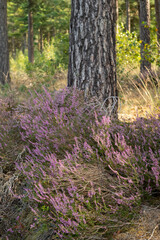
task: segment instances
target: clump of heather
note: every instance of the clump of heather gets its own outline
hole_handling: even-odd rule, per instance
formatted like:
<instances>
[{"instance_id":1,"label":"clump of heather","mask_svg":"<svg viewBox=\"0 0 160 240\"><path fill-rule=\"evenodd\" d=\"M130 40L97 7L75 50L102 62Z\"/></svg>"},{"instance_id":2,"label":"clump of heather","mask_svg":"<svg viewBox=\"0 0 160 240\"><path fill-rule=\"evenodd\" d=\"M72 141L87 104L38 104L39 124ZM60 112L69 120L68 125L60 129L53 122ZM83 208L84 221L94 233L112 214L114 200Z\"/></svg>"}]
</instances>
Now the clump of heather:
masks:
<instances>
[{"instance_id":1,"label":"clump of heather","mask_svg":"<svg viewBox=\"0 0 160 240\"><path fill-rule=\"evenodd\" d=\"M106 206L102 195L100 185L96 183L99 173L95 166L90 166L90 170L84 163L79 164L74 154L67 153L63 160L58 160L54 154L49 155L44 158L46 165L40 165L35 162L28 162L24 165L20 163L17 167L20 171L24 173L27 178L27 188L25 189L31 205L31 208L40 223L45 222L54 229L55 234L61 238L68 236L69 237L75 239L81 235L81 230L85 231L85 229L95 225L95 231L96 229L96 223L104 227L105 218L101 214L106 212L106 217L111 211Z\"/></svg>"},{"instance_id":2,"label":"clump of heather","mask_svg":"<svg viewBox=\"0 0 160 240\"><path fill-rule=\"evenodd\" d=\"M23 130L21 134L23 141L25 141L29 147L35 155L42 155L42 162L43 160L43 153L46 152L53 153L63 156L66 151L70 151L74 141L74 137L79 137L83 135L87 138L90 136L88 127L91 121L92 111L88 112L85 108L84 98L83 97L82 92L75 89L65 89L61 91L52 94L48 92L44 89L44 92L40 94L36 92L31 97L28 103L23 107L22 112L25 108L25 113L21 114L21 122L20 122L22 130ZM18 112L22 111L19 107Z\"/></svg>"},{"instance_id":3,"label":"clump of heather","mask_svg":"<svg viewBox=\"0 0 160 240\"><path fill-rule=\"evenodd\" d=\"M105 238L112 220L117 212L121 217L121 211L127 209L133 209L140 201L143 195L147 193L151 194L156 191L159 191L160 153L159 147L160 131L160 121L159 116L151 116L146 119L138 118L134 123L124 123L116 121L112 121L97 110L94 114L84 101L83 95L80 91L73 89L66 89L62 91L51 94L44 89L44 93L40 94L36 93L31 97L30 102L17 110L20 114L21 136L26 146L26 157L24 163L17 163L17 167L26 177L26 189L27 196L31 204L32 211L37 215L38 222L46 222L60 238L81 239L86 239L91 233Z\"/></svg>"},{"instance_id":4,"label":"clump of heather","mask_svg":"<svg viewBox=\"0 0 160 240\"><path fill-rule=\"evenodd\" d=\"M136 122L130 123L111 123L110 118L103 117L100 121L96 119L96 123L92 130L94 143L91 147L85 143L81 142L78 147L80 153L80 156L84 156L88 159L93 159L93 158L103 164L104 168L108 173L117 177L118 181L118 187L112 186L115 191L115 195L121 197L119 198L116 197L118 202L122 204L123 202L128 201L128 205L133 202L135 194L135 198L139 198L140 194L149 193L151 194L155 191L159 191L160 175L160 150L159 146L160 140L160 119L157 115L155 116L151 116L147 119L141 118L137 118ZM131 191L132 193L130 197L127 190ZM128 199L125 197L128 196Z\"/></svg>"},{"instance_id":5,"label":"clump of heather","mask_svg":"<svg viewBox=\"0 0 160 240\"><path fill-rule=\"evenodd\" d=\"M100 188L97 184L97 189L94 189L92 181L84 178L82 169L86 168L84 165L85 161L78 163L76 157L76 153L72 152L77 139L84 139L89 141L91 132L89 127L94 119L92 108L85 106L83 96L81 92L77 90L66 89L52 95L45 90L43 94L36 93L36 97L32 96L30 103L18 108L17 111L21 115L20 120L22 140L25 142L27 151L25 163L17 164L17 168L28 178L27 183L28 187L26 191L31 202L37 202L38 204L34 209L38 215L44 216L43 209L47 209L46 214L46 219L49 219L55 222L56 233L60 236L63 234L77 234L79 229L86 224L86 216L88 217L88 212L93 210L96 205L97 212L99 208L104 209L105 206L103 200L98 200L101 196L96 199L95 195L99 196L100 192ZM87 184L86 195L85 197L83 189Z\"/></svg>"},{"instance_id":6,"label":"clump of heather","mask_svg":"<svg viewBox=\"0 0 160 240\"><path fill-rule=\"evenodd\" d=\"M139 177L140 185L142 190L150 192L159 191L159 187L160 159L160 147L159 149L160 141L160 115L153 116L149 116L146 118L137 118L137 120L129 124L124 122L121 126L115 126L111 127L111 131L115 132L117 127L118 133L123 136L128 146L132 147L134 153L135 159L132 165L136 167L136 171Z\"/></svg>"}]
</instances>

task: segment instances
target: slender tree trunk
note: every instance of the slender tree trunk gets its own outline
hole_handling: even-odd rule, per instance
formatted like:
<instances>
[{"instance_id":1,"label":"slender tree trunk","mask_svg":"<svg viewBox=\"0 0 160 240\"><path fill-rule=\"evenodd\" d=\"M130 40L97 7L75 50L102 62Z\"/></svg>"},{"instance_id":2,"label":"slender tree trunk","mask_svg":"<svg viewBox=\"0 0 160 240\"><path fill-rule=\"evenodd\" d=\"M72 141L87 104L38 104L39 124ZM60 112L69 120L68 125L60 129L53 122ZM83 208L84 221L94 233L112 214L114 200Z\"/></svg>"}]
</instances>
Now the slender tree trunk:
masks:
<instances>
[{"instance_id":1,"label":"slender tree trunk","mask_svg":"<svg viewBox=\"0 0 160 240\"><path fill-rule=\"evenodd\" d=\"M116 0L116 32L118 35L118 21L119 13L119 9L118 0Z\"/></svg>"},{"instance_id":2,"label":"slender tree trunk","mask_svg":"<svg viewBox=\"0 0 160 240\"><path fill-rule=\"evenodd\" d=\"M10 82L9 65L9 57L8 42L7 25L7 0L0 0L0 82L1 84L5 84L6 82Z\"/></svg>"},{"instance_id":3,"label":"slender tree trunk","mask_svg":"<svg viewBox=\"0 0 160 240\"><path fill-rule=\"evenodd\" d=\"M33 31L33 21L32 6L32 2L33 1L29 0L29 4L28 19L28 58L29 62L33 63L34 61L34 40L33 36L34 38Z\"/></svg>"},{"instance_id":4,"label":"slender tree trunk","mask_svg":"<svg viewBox=\"0 0 160 240\"><path fill-rule=\"evenodd\" d=\"M160 0L155 0L155 7L156 17L157 31L157 39L159 46L160 44ZM160 50L160 45L159 47L159 52Z\"/></svg>"},{"instance_id":5,"label":"slender tree trunk","mask_svg":"<svg viewBox=\"0 0 160 240\"><path fill-rule=\"evenodd\" d=\"M149 72L151 72L151 63L148 59L149 55L148 57L147 48L149 47L150 43L150 0L140 0L140 40L142 41L141 44L141 59L140 68L141 76L145 78L147 77Z\"/></svg>"},{"instance_id":6,"label":"slender tree trunk","mask_svg":"<svg viewBox=\"0 0 160 240\"><path fill-rule=\"evenodd\" d=\"M50 32L48 32L47 35L47 42L50 43Z\"/></svg>"},{"instance_id":7,"label":"slender tree trunk","mask_svg":"<svg viewBox=\"0 0 160 240\"><path fill-rule=\"evenodd\" d=\"M16 52L15 39L16 38L12 37L12 56L15 60L16 56Z\"/></svg>"},{"instance_id":8,"label":"slender tree trunk","mask_svg":"<svg viewBox=\"0 0 160 240\"><path fill-rule=\"evenodd\" d=\"M21 46L23 54L25 53L26 47L26 33L25 33L22 40L22 45Z\"/></svg>"},{"instance_id":9,"label":"slender tree trunk","mask_svg":"<svg viewBox=\"0 0 160 240\"><path fill-rule=\"evenodd\" d=\"M99 0L72 0L72 6L70 28L70 46L69 55L68 82L69 87L73 86L79 89L84 90L85 97L90 96L97 96L107 109L110 116L117 116L117 109L118 105L117 98L117 91L116 68L116 53L115 49L116 43L115 39L116 27L116 0L109 1Z\"/></svg>"},{"instance_id":10,"label":"slender tree trunk","mask_svg":"<svg viewBox=\"0 0 160 240\"><path fill-rule=\"evenodd\" d=\"M43 51L43 33L42 28L40 28L39 35L39 49L42 54Z\"/></svg>"},{"instance_id":11,"label":"slender tree trunk","mask_svg":"<svg viewBox=\"0 0 160 240\"><path fill-rule=\"evenodd\" d=\"M130 32L131 32L131 27L130 14L130 5L129 0L126 0L126 30Z\"/></svg>"}]
</instances>

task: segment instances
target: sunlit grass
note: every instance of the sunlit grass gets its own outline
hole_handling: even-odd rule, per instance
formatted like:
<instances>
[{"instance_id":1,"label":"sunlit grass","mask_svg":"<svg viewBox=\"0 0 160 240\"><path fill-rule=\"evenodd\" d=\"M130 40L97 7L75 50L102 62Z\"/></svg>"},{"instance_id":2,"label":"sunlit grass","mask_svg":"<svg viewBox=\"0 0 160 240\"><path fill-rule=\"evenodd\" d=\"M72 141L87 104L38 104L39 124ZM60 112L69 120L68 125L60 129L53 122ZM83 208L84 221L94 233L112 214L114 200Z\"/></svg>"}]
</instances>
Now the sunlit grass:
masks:
<instances>
[{"instance_id":1,"label":"sunlit grass","mask_svg":"<svg viewBox=\"0 0 160 240\"><path fill-rule=\"evenodd\" d=\"M119 115L125 117L133 118L133 119L137 117L138 116L145 117L147 112L151 114L159 112L160 102L160 79L157 72L155 70L154 79L153 78L149 72L149 77L145 80L141 78L139 73L139 69L133 69L128 67L118 78L119 100Z\"/></svg>"}]
</instances>

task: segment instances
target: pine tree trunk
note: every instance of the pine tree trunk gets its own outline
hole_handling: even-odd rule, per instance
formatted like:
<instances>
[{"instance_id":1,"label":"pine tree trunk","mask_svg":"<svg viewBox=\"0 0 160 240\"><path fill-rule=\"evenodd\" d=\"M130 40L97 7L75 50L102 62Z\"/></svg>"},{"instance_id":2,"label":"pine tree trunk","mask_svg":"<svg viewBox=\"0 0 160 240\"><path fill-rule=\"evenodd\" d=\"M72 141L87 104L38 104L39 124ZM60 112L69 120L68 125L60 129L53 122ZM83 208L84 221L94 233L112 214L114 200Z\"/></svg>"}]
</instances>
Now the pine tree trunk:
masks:
<instances>
[{"instance_id":1,"label":"pine tree trunk","mask_svg":"<svg viewBox=\"0 0 160 240\"><path fill-rule=\"evenodd\" d=\"M16 50L15 41L15 37L12 37L12 56L14 60L16 57Z\"/></svg>"},{"instance_id":2,"label":"pine tree trunk","mask_svg":"<svg viewBox=\"0 0 160 240\"><path fill-rule=\"evenodd\" d=\"M150 44L150 0L140 0L140 40L142 41L141 46L141 59L140 68L141 76L145 78L147 77L149 72L151 72L151 63L148 58L149 57L147 53L147 48Z\"/></svg>"},{"instance_id":3,"label":"pine tree trunk","mask_svg":"<svg viewBox=\"0 0 160 240\"><path fill-rule=\"evenodd\" d=\"M116 0L116 32L118 35L118 23L119 11L118 0Z\"/></svg>"},{"instance_id":4,"label":"pine tree trunk","mask_svg":"<svg viewBox=\"0 0 160 240\"><path fill-rule=\"evenodd\" d=\"M5 84L6 82L10 82L9 65L9 57L8 42L7 25L7 0L0 0L0 82L1 84Z\"/></svg>"},{"instance_id":5,"label":"pine tree trunk","mask_svg":"<svg viewBox=\"0 0 160 240\"><path fill-rule=\"evenodd\" d=\"M116 64L116 53L115 49L116 43L115 37L116 27L116 0L111 1L103 0L72 0L72 7L70 27L70 46L69 55L68 82L69 87L73 86L79 89L84 90L85 97L90 96L97 96L99 100L103 103L105 102L105 106L108 110L108 115L117 116L117 110L118 106L117 97Z\"/></svg>"},{"instance_id":6,"label":"pine tree trunk","mask_svg":"<svg viewBox=\"0 0 160 240\"><path fill-rule=\"evenodd\" d=\"M130 5L129 0L126 0L126 30L130 32L131 32L131 27L130 14Z\"/></svg>"},{"instance_id":7,"label":"pine tree trunk","mask_svg":"<svg viewBox=\"0 0 160 240\"><path fill-rule=\"evenodd\" d=\"M34 40L33 36L34 38L33 31L33 21L32 6L32 2L33 1L29 0L29 5L28 20L28 58L29 62L33 63L34 61Z\"/></svg>"},{"instance_id":8,"label":"pine tree trunk","mask_svg":"<svg viewBox=\"0 0 160 240\"><path fill-rule=\"evenodd\" d=\"M160 0L155 0L155 7L156 17L157 31L157 39L159 46L160 44ZM159 48L160 50L160 45Z\"/></svg>"},{"instance_id":9,"label":"pine tree trunk","mask_svg":"<svg viewBox=\"0 0 160 240\"><path fill-rule=\"evenodd\" d=\"M42 28L40 28L39 33L39 49L42 54L43 51L43 35Z\"/></svg>"},{"instance_id":10,"label":"pine tree trunk","mask_svg":"<svg viewBox=\"0 0 160 240\"><path fill-rule=\"evenodd\" d=\"M26 32L23 37L21 46L23 54L25 53L26 47Z\"/></svg>"}]
</instances>

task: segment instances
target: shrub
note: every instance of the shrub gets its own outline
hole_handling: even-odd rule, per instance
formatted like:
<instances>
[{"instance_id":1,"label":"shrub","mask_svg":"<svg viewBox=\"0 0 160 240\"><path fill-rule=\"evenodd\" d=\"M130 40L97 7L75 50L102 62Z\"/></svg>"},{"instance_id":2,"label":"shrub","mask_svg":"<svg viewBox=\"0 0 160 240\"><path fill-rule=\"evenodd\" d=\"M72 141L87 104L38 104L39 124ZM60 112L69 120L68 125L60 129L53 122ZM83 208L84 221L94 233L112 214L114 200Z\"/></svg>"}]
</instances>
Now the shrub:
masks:
<instances>
[{"instance_id":1,"label":"shrub","mask_svg":"<svg viewBox=\"0 0 160 240\"><path fill-rule=\"evenodd\" d=\"M44 89L44 94L36 93L32 95L31 100L21 108L16 109L20 115L20 124L22 129L21 136L26 145L27 153L25 162L17 164L17 168L26 176L26 196L30 201L32 210L37 216L37 224L40 222L54 229L56 234L62 238L73 239L87 239L91 234L96 236L105 237L111 231L109 226L114 225L113 217L121 221L126 221L134 211L134 207L138 205L142 197L146 194L151 194L156 191L159 191L159 172L160 168L159 161L160 154L159 150L160 128L159 116L148 116L148 119L138 118L135 122L131 123L112 122L98 110L94 113L90 108L91 104L86 105L82 93L74 89L66 89L62 91L51 94Z\"/></svg>"}]
</instances>

